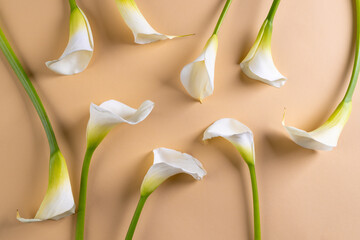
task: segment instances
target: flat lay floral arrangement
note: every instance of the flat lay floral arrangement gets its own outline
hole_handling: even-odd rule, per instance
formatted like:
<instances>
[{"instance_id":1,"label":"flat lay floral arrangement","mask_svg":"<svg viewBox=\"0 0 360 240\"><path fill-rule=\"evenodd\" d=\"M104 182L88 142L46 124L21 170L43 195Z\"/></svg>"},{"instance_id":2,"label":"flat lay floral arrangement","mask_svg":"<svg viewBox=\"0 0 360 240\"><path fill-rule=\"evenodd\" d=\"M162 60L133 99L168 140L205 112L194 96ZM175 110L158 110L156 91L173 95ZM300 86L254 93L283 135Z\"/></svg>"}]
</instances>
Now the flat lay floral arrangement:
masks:
<instances>
[{"instance_id":1,"label":"flat lay floral arrangement","mask_svg":"<svg viewBox=\"0 0 360 240\"><path fill-rule=\"evenodd\" d=\"M21 94L23 108L30 112L19 120L9 113L5 117L12 125L23 118L33 131L27 134L20 128L12 138L1 146L4 153L27 141L32 142L34 157L17 149L2 162L5 167L8 161L17 162L21 169L14 172L4 170L4 181L25 181L28 190L20 195L22 200L6 198L17 205L14 210L2 203L15 227L28 226L28 239L224 239L339 239L360 237L358 226L360 209L355 203L360 194L357 190L359 164L356 162L359 128L353 119L358 120L356 85L360 68L360 0L349 1L347 6L353 14L347 18L354 27L342 26L336 17L324 22L333 26L333 43L343 43L332 50L325 42L331 41L319 33L313 37L325 56L317 56L321 51L310 50L306 43L308 28L312 28L311 11L305 7L292 10L284 0L256 1L250 4L243 1L212 1L212 6L201 9L202 3L196 3L192 13L211 11L192 16L195 25L200 22L201 31L184 30L177 33L166 18L157 20L169 29L158 30L151 15L166 16L142 9L143 1L115 0L95 4L88 10L86 1L69 0L61 9L61 21L50 34L60 34L50 46L63 46L57 55L41 50L43 62L32 69L33 59L27 56L25 61L13 35L19 37L0 9L0 45L4 70L3 82L16 82L15 94ZM0 239L17 239L21 237L4 224L0 228ZM176 2L159 7L161 0L153 3L162 10L181 8L185 3ZM45 237L41 232L67 220L73 220ZM314 53L305 61L288 46L296 47L303 56L309 51ZM246 26L247 38L237 38L239 25ZM327 61L338 68L325 70ZM240 15L250 18L245 23L236 18ZM27 44L35 49L42 47L35 42ZM37 211L25 208L35 206L35 201L39 201ZM281 16L291 17L294 10L294 23ZM286 40L286 34L287 30L295 35ZM347 29L347 35L338 33L338 29ZM319 71L310 80L308 72ZM30 236L32 228L36 228L37 236ZM35 40L27 31L28 42ZM326 1L313 7L330 5ZM296 41L291 45L281 45L287 41ZM336 69L339 78L331 78ZM303 109L298 114L294 106ZM329 101L324 105L323 95ZM319 101L323 107L314 107ZM38 30L44 37L48 33ZM42 180L33 179L40 175Z\"/></svg>"}]
</instances>

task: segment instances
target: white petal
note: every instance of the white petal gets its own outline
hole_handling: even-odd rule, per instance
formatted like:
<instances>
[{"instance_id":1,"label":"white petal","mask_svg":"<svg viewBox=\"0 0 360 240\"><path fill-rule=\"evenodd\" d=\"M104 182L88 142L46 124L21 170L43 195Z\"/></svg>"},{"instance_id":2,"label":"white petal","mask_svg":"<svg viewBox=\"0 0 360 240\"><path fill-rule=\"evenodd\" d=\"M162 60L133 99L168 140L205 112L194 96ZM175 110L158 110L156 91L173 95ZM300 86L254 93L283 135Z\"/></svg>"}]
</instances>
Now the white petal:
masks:
<instances>
[{"instance_id":1,"label":"white petal","mask_svg":"<svg viewBox=\"0 0 360 240\"><path fill-rule=\"evenodd\" d=\"M112 128L116 125L123 122L134 125L142 121L149 115L152 110L154 106L153 102L148 100L142 103L140 107L137 109L132 108L122 103L115 100L110 100L105 102L98 106L92 103L90 107L90 117L87 128L87 134L88 142L93 141L98 142L102 140L108 132Z\"/></svg>"},{"instance_id":2,"label":"white petal","mask_svg":"<svg viewBox=\"0 0 360 240\"><path fill-rule=\"evenodd\" d=\"M176 174L181 173L185 173L191 175L195 180L200 180L206 175L206 171L203 168L202 164L195 158L188 154L179 152L171 149L163 148L153 149L154 156L154 160L153 164L148 171L143 181L141 188L141 195L144 196L148 195L152 192L164 181L168 178Z\"/></svg>"},{"instance_id":3,"label":"white petal","mask_svg":"<svg viewBox=\"0 0 360 240\"><path fill-rule=\"evenodd\" d=\"M159 33L152 28L141 13L136 4L133 0L117 0L117 5L124 20L128 26L132 31L135 39L135 43L144 44L153 42L161 40L170 39L177 37L178 36L172 36L166 35Z\"/></svg>"},{"instance_id":4,"label":"white petal","mask_svg":"<svg viewBox=\"0 0 360 240\"><path fill-rule=\"evenodd\" d=\"M70 20L70 35L68 44L65 50L60 58L56 60L46 62L46 66L50 69L57 73L65 75L70 75L82 72L88 65L92 57L94 44L91 29L89 23L85 15L80 8L76 8L72 10Z\"/></svg>"},{"instance_id":5,"label":"white petal","mask_svg":"<svg viewBox=\"0 0 360 240\"><path fill-rule=\"evenodd\" d=\"M199 57L195 61L191 63L186 65L182 70L180 76L181 81L184 87L187 91L192 97L201 101L212 94L214 90L214 79L215 63L218 44L218 40L217 35L213 35L208 41L203 51Z\"/></svg>"},{"instance_id":6,"label":"white petal","mask_svg":"<svg viewBox=\"0 0 360 240\"><path fill-rule=\"evenodd\" d=\"M316 150L330 151L337 146L337 143L343 128L345 125L350 115L352 106L352 102L344 103L342 102L326 122L318 128L310 132L305 131L297 128L285 125L285 121L283 118L282 124L285 128L293 141L297 144L305 148Z\"/></svg>"},{"instance_id":7,"label":"white petal","mask_svg":"<svg viewBox=\"0 0 360 240\"><path fill-rule=\"evenodd\" d=\"M52 157L50 161L50 168L48 189L39 209L34 219L27 219L20 217L19 213L17 213L17 219L22 222L36 222L46 220L57 220L64 217L75 213L75 205L71 187L70 181L66 164L65 160L60 152L56 152Z\"/></svg>"},{"instance_id":8,"label":"white petal","mask_svg":"<svg viewBox=\"0 0 360 240\"><path fill-rule=\"evenodd\" d=\"M104 102L98 106L92 103L90 109L90 122L93 124L105 126L113 126L119 123L125 122L129 124L136 124L142 121L149 115L153 108L154 104L153 102L148 100L142 103L140 107L137 109L132 108L118 101L114 100L109 100Z\"/></svg>"},{"instance_id":9,"label":"white petal","mask_svg":"<svg viewBox=\"0 0 360 240\"><path fill-rule=\"evenodd\" d=\"M273 61L271 50L271 41L272 27L266 19L263 25L260 30L256 40L253 46L248 54L245 58L240 65L244 73L250 78L258 80L270 85L278 88L284 85L287 79L278 71Z\"/></svg>"},{"instance_id":10,"label":"white petal","mask_svg":"<svg viewBox=\"0 0 360 240\"><path fill-rule=\"evenodd\" d=\"M319 141L314 137L312 136L311 132L309 133L303 130L293 127L289 126L285 126L284 122L283 125L287 131L290 136L291 139L297 144L305 148L316 150L330 151L334 146L335 148L336 144L331 144Z\"/></svg>"},{"instance_id":11,"label":"white petal","mask_svg":"<svg viewBox=\"0 0 360 240\"><path fill-rule=\"evenodd\" d=\"M230 118L224 118L219 120L218 120L206 129L203 136L203 140L207 140L216 137L222 137L226 139L232 143L238 150L246 162L254 164L255 162L255 155L253 135L252 131L246 126L240 122L234 119Z\"/></svg>"}]
</instances>

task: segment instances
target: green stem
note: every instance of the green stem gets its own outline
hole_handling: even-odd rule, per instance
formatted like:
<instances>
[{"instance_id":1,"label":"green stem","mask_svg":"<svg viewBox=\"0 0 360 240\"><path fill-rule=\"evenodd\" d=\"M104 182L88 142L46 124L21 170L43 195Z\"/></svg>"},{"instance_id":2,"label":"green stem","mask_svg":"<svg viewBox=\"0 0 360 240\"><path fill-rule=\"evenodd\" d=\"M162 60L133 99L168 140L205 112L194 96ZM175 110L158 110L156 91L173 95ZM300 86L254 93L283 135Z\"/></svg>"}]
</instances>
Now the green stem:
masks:
<instances>
[{"instance_id":1,"label":"green stem","mask_svg":"<svg viewBox=\"0 0 360 240\"><path fill-rule=\"evenodd\" d=\"M276 12L279 4L280 2L280 0L274 0L268 14L266 18L268 20L272 23Z\"/></svg>"},{"instance_id":2,"label":"green stem","mask_svg":"<svg viewBox=\"0 0 360 240\"><path fill-rule=\"evenodd\" d=\"M96 148L88 147L87 148L84 159L81 176L80 191L79 196L78 211L77 215L76 234L76 240L83 240L84 238L84 231L85 215L86 203L87 185L89 169L90 164L92 156Z\"/></svg>"},{"instance_id":3,"label":"green stem","mask_svg":"<svg viewBox=\"0 0 360 240\"><path fill-rule=\"evenodd\" d=\"M0 47L8 61L11 66L25 89L33 104L38 114L43 126L46 133L50 149L50 154L52 154L59 150L59 148L56 140L55 135L50 122L43 105L35 89L26 73L21 64L17 58L5 36L3 32L0 27Z\"/></svg>"},{"instance_id":4,"label":"green stem","mask_svg":"<svg viewBox=\"0 0 360 240\"><path fill-rule=\"evenodd\" d=\"M359 74L360 66L360 56L359 52L360 48L359 49L360 41L360 0L356 0L355 2L356 6L356 38L355 55L353 68L350 82L348 88L344 97L343 101L348 102L352 100L353 93L356 86Z\"/></svg>"},{"instance_id":5,"label":"green stem","mask_svg":"<svg viewBox=\"0 0 360 240\"><path fill-rule=\"evenodd\" d=\"M220 27L227 12L229 8L232 1L233 0L227 0L227 1L222 11L215 28L213 32L213 35L218 33Z\"/></svg>"},{"instance_id":6,"label":"green stem","mask_svg":"<svg viewBox=\"0 0 360 240\"><path fill-rule=\"evenodd\" d=\"M251 178L252 190L253 197L253 201L254 221L254 240L261 240L261 233L260 218L259 199L257 185L256 175L255 170L255 166L252 164L248 164L249 169Z\"/></svg>"},{"instance_id":7,"label":"green stem","mask_svg":"<svg viewBox=\"0 0 360 240\"><path fill-rule=\"evenodd\" d=\"M135 211L131 222L126 236L125 240L130 240L133 238L134 232L140 216L141 212L146 201L148 197L149 196L141 196L138 203L137 207Z\"/></svg>"},{"instance_id":8,"label":"green stem","mask_svg":"<svg viewBox=\"0 0 360 240\"><path fill-rule=\"evenodd\" d=\"M77 8L76 0L69 0L69 2L71 9L72 10L76 8Z\"/></svg>"}]
</instances>

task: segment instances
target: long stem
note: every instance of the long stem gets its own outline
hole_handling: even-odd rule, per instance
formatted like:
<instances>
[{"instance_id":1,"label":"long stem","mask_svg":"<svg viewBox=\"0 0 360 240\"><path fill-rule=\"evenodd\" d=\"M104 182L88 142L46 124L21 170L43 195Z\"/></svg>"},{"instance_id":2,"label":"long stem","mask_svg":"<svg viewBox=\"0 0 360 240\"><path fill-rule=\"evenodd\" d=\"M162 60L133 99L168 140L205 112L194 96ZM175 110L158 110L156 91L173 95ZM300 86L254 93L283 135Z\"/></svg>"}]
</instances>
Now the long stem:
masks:
<instances>
[{"instance_id":1,"label":"long stem","mask_svg":"<svg viewBox=\"0 0 360 240\"><path fill-rule=\"evenodd\" d=\"M35 89L26 73L18 59L12 49L3 32L0 27L0 47L8 61L11 66L25 89L33 104L38 114L43 126L46 133L50 149L50 154L52 154L59 150L59 148L56 140L55 135L50 122L43 105Z\"/></svg>"},{"instance_id":2,"label":"long stem","mask_svg":"<svg viewBox=\"0 0 360 240\"><path fill-rule=\"evenodd\" d=\"M222 11L217 23L213 32L213 35L218 33L220 27L227 12L229 8L232 1L233 0L227 0L227 1Z\"/></svg>"},{"instance_id":3,"label":"long stem","mask_svg":"<svg viewBox=\"0 0 360 240\"><path fill-rule=\"evenodd\" d=\"M134 233L136 227L142 210L145 203L148 197L149 196L141 196L138 203L137 207L135 211L131 222L126 236L125 240L132 240Z\"/></svg>"},{"instance_id":4,"label":"long stem","mask_svg":"<svg viewBox=\"0 0 360 240\"><path fill-rule=\"evenodd\" d=\"M352 100L353 93L356 86L359 74L360 66L360 53L359 55L360 47L359 49L360 41L360 1L356 0L355 2L356 6L356 37L355 56L353 68L350 82L348 88L344 97L343 101L348 102Z\"/></svg>"},{"instance_id":5,"label":"long stem","mask_svg":"<svg viewBox=\"0 0 360 240\"><path fill-rule=\"evenodd\" d=\"M255 170L255 166L252 164L248 164L249 169L251 178L252 190L253 197L253 201L254 221L254 240L261 240L261 233L260 218L259 199L257 185L256 175Z\"/></svg>"},{"instance_id":6,"label":"long stem","mask_svg":"<svg viewBox=\"0 0 360 240\"><path fill-rule=\"evenodd\" d=\"M76 0L69 0L69 2L71 9L72 10L77 7Z\"/></svg>"},{"instance_id":7,"label":"long stem","mask_svg":"<svg viewBox=\"0 0 360 240\"><path fill-rule=\"evenodd\" d=\"M88 147L85 154L82 170L81 177L80 189L79 198L76 229L76 240L83 240L84 238L84 231L85 215L86 203L87 185L89 169L90 164L92 156L95 150L95 148L89 147L91 148Z\"/></svg>"},{"instance_id":8,"label":"long stem","mask_svg":"<svg viewBox=\"0 0 360 240\"><path fill-rule=\"evenodd\" d=\"M274 17L277 10L278 6L280 2L280 0L274 0L268 14L266 18L267 19L271 22L273 22Z\"/></svg>"}]
</instances>

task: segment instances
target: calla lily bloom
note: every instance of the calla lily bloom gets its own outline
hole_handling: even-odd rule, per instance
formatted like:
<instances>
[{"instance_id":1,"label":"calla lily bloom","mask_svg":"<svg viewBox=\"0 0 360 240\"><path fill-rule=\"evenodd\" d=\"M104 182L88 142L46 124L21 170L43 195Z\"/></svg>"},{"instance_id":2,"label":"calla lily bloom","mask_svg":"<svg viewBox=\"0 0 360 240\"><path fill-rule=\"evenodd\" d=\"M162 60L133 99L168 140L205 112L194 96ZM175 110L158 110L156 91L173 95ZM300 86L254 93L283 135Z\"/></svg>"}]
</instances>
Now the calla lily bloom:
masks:
<instances>
[{"instance_id":1,"label":"calla lily bloom","mask_svg":"<svg viewBox=\"0 0 360 240\"><path fill-rule=\"evenodd\" d=\"M336 148L338 140L343 129L350 116L352 108L352 98L357 82L359 74L360 66L360 5L359 0L356 0L356 38L355 55L352 73L349 85L343 99L329 118L325 123L318 128L310 132L307 132L303 130L292 127L286 126L283 118L282 124L285 128L293 141L297 144L305 148L316 150L331 151L335 146Z\"/></svg>"},{"instance_id":2,"label":"calla lily bloom","mask_svg":"<svg viewBox=\"0 0 360 240\"><path fill-rule=\"evenodd\" d=\"M70 32L69 41L67 46L60 58L56 60L46 62L46 66L53 71L60 74L66 75L70 75L74 74L79 73L85 70L89 63L92 57L93 53L94 46L92 32L88 21L83 11L79 8L75 5L71 5L70 26Z\"/></svg>"},{"instance_id":3,"label":"calla lily bloom","mask_svg":"<svg viewBox=\"0 0 360 240\"><path fill-rule=\"evenodd\" d=\"M203 168L202 164L195 158L188 154L179 152L171 149L163 148L160 148L153 150L154 158L153 164L148 171L142 183L141 188L141 195L146 196L150 195L158 186L168 178L176 174L185 173L191 175L195 180L200 180L206 175L206 171Z\"/></svg>"},{"instance_id":4,"label":"calla lily bloom","mask_svg":"<svg viewBox=\"0 0 360 240\"><path fill-rule=\"evenodd\" d=\"M249 164L255 164L254 145L253 138L253 134L251 130L246 126L240 122L234 119L230 118L224 118L215 122L209 127L205 131L203 136L203 140L207 140L216 137L222 137L232 143L240 153L244 160Z\"/></svg>"},{"instance_id":5,"label":"calla lily bloom","mask_svg":"<svg viewBox=\"0 0 360 240\"><path fill-rule=\"evenodd\" d=\"M44 107L33 85L7 40L0 27L0 48L20 81L32 102L37 112L42 124L47 137L50 153L50 160L48 188L44 199L34 219L27 219L20 217L20 213L17 213L17 219L22 222L36 222L51 219L56 220L74 213L75 207L70 181L65 159L61 153L53 130L51 124Z\"/></svg>"},{"instance_id":6,"label":"calla lily bloom","mask_svg":"<svg viewBox=\"0 0 360 240\"><path fill-rule=\"evenodd\" d=\"M219 120L218 120L206 129L203 136L203 140L206 140L217 137L223 137L234 145L248 166L250 173L252 186L253 198L254 224L254 240L261 240L260 215L259 198L258 193L256 176L255 169L255 154L253 134L251 130L246 126L240 122L234 119L230 118L224 118Z\"/></svg>"},{"instance_id":7,"label":"calla lily bloom","mask_svg":"<svg viewBox=\"0 0 360 240\"><path fill-rule=\"evenodd\" d=\"M171 39L182 36L173 36L162 34L153 29L150 24L149 24L141 13L134 0L116 0L117 5L122 16L124 20L133 33L135 41L135 43L141 44L145 44L150 43L161 40Z\"/></svg>"},{"instance_id":8,"label":"calla lily bloom","mask_svg":"<svg viewBox=\"0 0 360 240\"><path fill-rule=\"evenodd\" d=\"M19 213L17 213L17 219L22 222L34 222L46 220L50 219L57 220L61 218L75 213L75 205L70 181L66 163L64 158L60 151L58 151L51 157L50 162L50 168L48 188L45 197L42 202L39 209L36 214L35 218L31 219L27 219L20 217Z\"/></svg>"},{"instance_id":9,"label":"calla lily bloom","mask_svg":"<svg viewBox=\"0 0 360 240\"><path fill-rule=\"evenodd\" d=\"M333 113L325 123L318 128L310 132L305 131L297 128L285 125L285 120L283 119L282 125L284 126L293 141L297 144L305 148L316 150L330 151L336 146L342 130L350 116L351 111L352 107L352 101L348 102L341 102Z\"/></svg>"},{"instance_id":10,"label":"calla lily bloom","mask_svg":"<svg viewBox=\"0 0 360 240\"><path fill-rule=\"evenodd\" d=\"M226 13L230 6L232 0L227 0L212 35L207 42L202 52L198 58L194 61L186 65L182 70L180 74L180 79L184 87L191 96L201 102L203 101L203 99L213 94L214 88L214 81L215 63L218 45L218 37L217 35L221 25Z\"/></svg>"},{"instance_id":11,"label":"calla lily bloom","mask_svg":"<svg viewBox=\"0 0 360 240\"><path fill-rule=\"evenodd\" d=\"M113 127L120 123L127 123L133 125L138 123L142 121L149 115L152 110L154 106L153 102L148 100L142 103L140 107L137 109L132 108L120 102L114 100L110 100L105 102L98 106L92 103L90 107L90 117L87 128L87 142L88 146L97 146L107 134Z\"/></svg>"},{"instance_id":12,"label":"calla lily bloom","mask_svg":"<svg viewBox=\"0 0 360 240\"><path fill-rule=\"evenodd\" d=\"M85 216L86 202L87 182L89 169L92 156L97 147L112 128L121 123L127 123L133 125L137 124L144 120L150 113L154 107L154 103L148 100L142 103L140 107L137 109L132 108L120 102L113 100L109 100L98 106L92 103L90 107L90 118L87 127L87 147L82 168L80 192L79 197L79 207L77 216L76 235L76 240L80 240L84 239L84 232Z\"/></svg>"},{"instance_id":13,"label":"calla lily bloom","mask_svg":"<svg viewBox=\"0 0 360 240\"><path fill-rule=\"evenodd\" d=\"M245 58L241 63L240 66L242 70L248 77L265 83L278 88L284 85L287 79L278 71L273 61L271 50L271 42L273 23L273 18L277 8L280 0L274 0L274 1L267 18L265 20L259 32L254 44Z\"/></svg>"},{"instance_id":14,"label":"calla lily bloom","mask_svg":"<svg viewBox=\"0 0 360 240\"><path fill-rule=\"evenodd\" d=\"M153 164L148 171L143 180L140 191L141 195L139 202L130 225L125 240L131 240L133 236L140 215L143 207L147 199L152 192L163 182L170 177L176 174L183 173L190 175L196 180L200 180L207 174L200 162L189 154L179 152L171 149L163 148L153 149L154 159Z\"/></svg>"},{"instance_id":15,"label":"calla lily bloom","mask_svg":"<svg viewBox=\"0 0 360 240\"><path fill-rule=\"evenodd\" d=\"M203 99L213 94L214 88L214 76L216 55L218 46L218 39L215 33L208 41L203 51L199 57L193 62L187 65L182 69L180 77L182 83L185 88L192 97L202 102Z\"/></svg>"}]
</instances>

